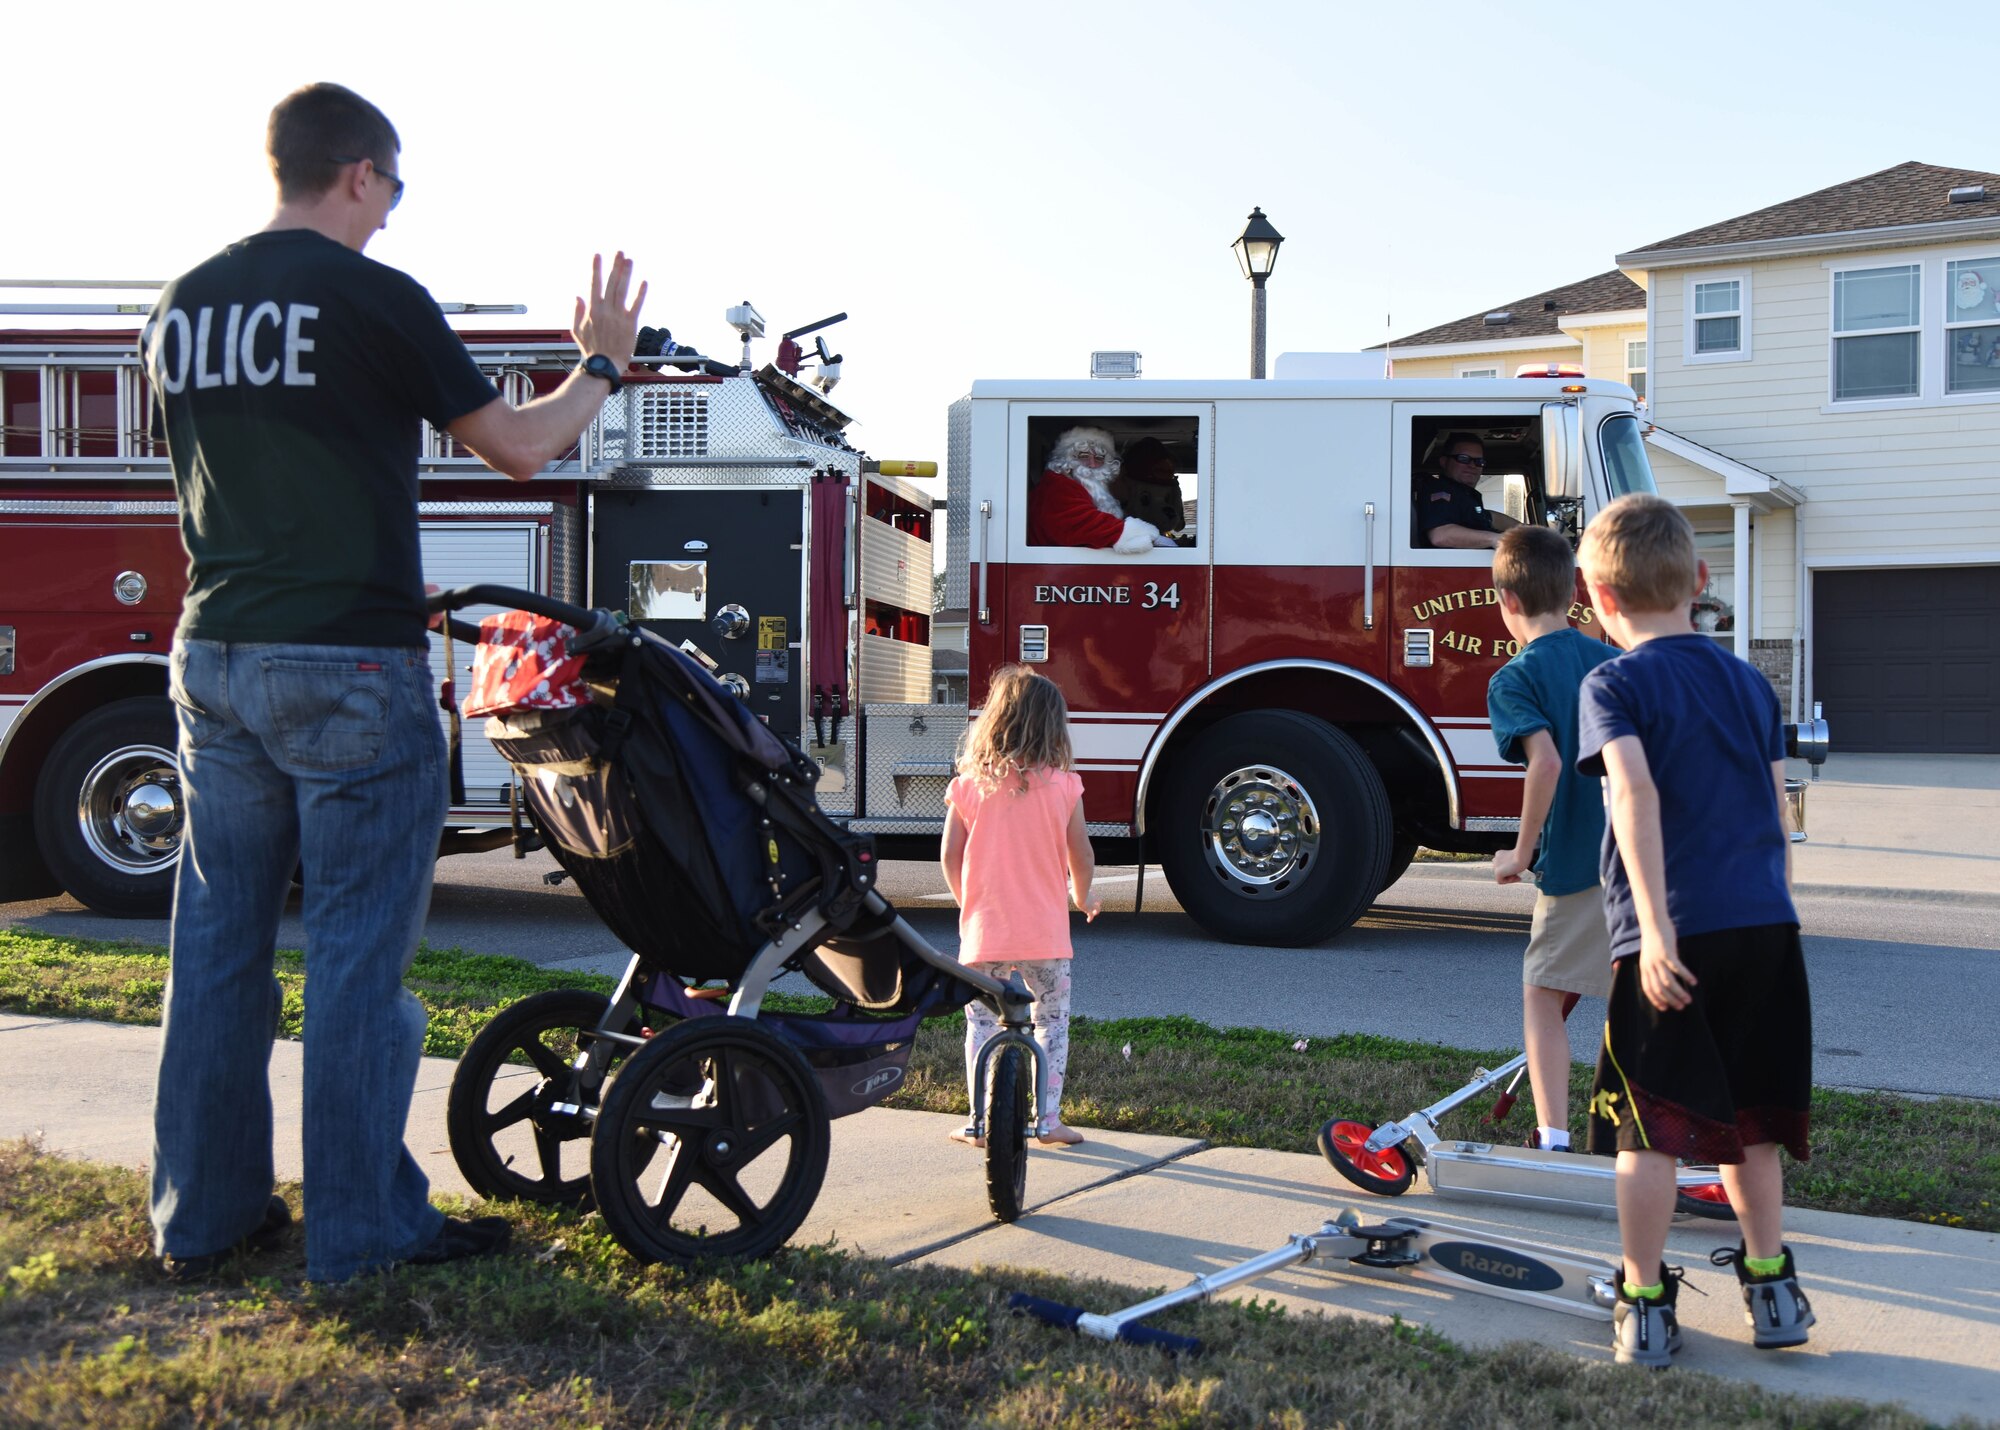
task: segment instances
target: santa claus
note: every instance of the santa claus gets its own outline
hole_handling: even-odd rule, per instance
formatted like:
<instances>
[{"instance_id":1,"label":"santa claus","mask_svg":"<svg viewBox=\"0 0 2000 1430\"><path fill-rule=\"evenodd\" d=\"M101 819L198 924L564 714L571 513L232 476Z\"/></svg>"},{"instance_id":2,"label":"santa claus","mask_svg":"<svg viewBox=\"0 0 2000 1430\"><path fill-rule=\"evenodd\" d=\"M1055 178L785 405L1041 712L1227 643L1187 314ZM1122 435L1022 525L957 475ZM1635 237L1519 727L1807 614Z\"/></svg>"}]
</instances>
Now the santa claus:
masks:
<instances>
[{"instance_id":1,"label":"santa claus","mask_svg":"<svg viewBox=\"0 0 2000 1430\"><path fill-rule=\"evenodd\" d=\"M1171 547L1176 544L1149 521L1126 516L1109 488L1121 469L1112 436L1101 428L1075 427L1060 434L1028 502L1028 542L1032 545L1054 545L1109 549L1124 554L1138 554L1156 546Z\"/></svg>"}]
</instances>

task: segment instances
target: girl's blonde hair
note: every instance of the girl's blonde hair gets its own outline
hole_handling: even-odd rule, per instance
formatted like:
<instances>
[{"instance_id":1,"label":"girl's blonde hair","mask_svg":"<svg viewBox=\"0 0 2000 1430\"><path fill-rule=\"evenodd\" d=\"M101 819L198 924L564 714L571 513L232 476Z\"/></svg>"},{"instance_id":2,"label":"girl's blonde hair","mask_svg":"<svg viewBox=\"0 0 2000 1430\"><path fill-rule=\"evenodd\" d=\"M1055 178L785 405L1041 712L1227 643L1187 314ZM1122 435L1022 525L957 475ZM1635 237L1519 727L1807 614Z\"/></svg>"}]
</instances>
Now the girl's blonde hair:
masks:
<instances>
[{"instance_id":1,"label":"girl's blonde hair","mask_svg":"<svg viewBox=\"0 0 2000 1430\"><path fill-rule=\"evenodd\" d=\"M996 670L981 714L968 728L957 757L957 772L975 779L983 792L991 793L1011 777L1020 776L1019 788L1025 788L1025 774L1036 768L1069 770L1072 759L1066 702L1058 685L1018 664Z\"/></svg>"}]
</instances>

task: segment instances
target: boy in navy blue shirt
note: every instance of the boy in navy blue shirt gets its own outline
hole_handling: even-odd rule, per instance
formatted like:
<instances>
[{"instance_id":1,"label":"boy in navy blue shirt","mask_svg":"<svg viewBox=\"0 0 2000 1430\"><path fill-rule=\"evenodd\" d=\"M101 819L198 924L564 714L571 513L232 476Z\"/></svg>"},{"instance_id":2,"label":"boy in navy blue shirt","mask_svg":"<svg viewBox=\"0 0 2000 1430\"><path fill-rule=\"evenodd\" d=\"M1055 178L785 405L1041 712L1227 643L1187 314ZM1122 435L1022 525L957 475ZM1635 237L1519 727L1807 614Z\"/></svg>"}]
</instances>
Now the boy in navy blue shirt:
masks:
<instances>
[{"instance_id":1,"label":"boy in navy blue shirt","mask_svg":"<svg viewBox=\"0 0 2000 1430\"><path fill-rule=\"evenodd\" d=\"M1567 541L1548 527L1521 525L1503 532L1494 558L1493 577L1506 629L1522 648L1489 682L1487 708L1501 757L1527 766L1516 845L1494 856L1497 883L1517 884L1531 865L1539 883L1523 974L1524 1044L1538 1126L1531 1146L1569 1151L1568 1106L1570 1052L1563 1014L1567 994L1604 998L1609 992L1612 968L1598 862L1605 827L1600 783L1576 772L1579 688L1587 673L1616 654L1615 649L1569 625L1568 613L1575 600L1575 563Z\"/></svg>"},{"instance_id":2,"label":"boy in navy blue shirt","mask_svg":"<svg viewBox=\"0 0 2000 1430\"><path fill-rule=\"evenodd\" d=\"M1657 495L1633 495L1612 503L1587 527L1578 556L1600 621L1625 652L1591 672L1582 683L1579 771L1605 775L1609 824L1602 863L1615 970L1591 1113L1592 1150L1617 1153L1619 1214L1624 1266L1613 1323L1616 1361L1665 1368L1680 1344L1674 1301L1681 1273L1661 1263L1675 1201L1675 1159L1718 1164L1744 1243L1712 1258L1735 1267L1757 1348L1801 1345L1814 1318L1782 1239L1781 1143L1798 1161L1807 1159L1812 1044L1808 985L1789 886L1789 843L1783 817L1784 749L1775 696L1762 675L1691 628L1689 604L1708 578L1685 517Z\"/></svg>"}]
</instances>

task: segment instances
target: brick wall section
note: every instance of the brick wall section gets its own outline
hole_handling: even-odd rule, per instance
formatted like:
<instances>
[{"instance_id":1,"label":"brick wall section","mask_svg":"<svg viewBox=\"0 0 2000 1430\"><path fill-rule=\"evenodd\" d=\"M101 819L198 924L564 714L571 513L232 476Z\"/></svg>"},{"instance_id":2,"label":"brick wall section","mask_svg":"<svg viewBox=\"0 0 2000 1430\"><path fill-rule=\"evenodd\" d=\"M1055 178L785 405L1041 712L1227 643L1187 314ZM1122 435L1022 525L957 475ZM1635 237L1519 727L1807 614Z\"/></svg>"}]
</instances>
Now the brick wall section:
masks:
<instances>
[{"instance_id":1,"label":"brick wall section","mask_svg":"<svg viewBox=\"0 0 2000 1430\"><path fill-rule=\"evenodd\" d=\"M1777 695L1782 716L1789 720L1791 704L1791 661L1792 643L1789 639L1769 640L1753 639L1750 644L1750 661L1770 682ZM1803 671L1804 652L1801 648L1801 670Z\"/></svg>"}]
</instances>

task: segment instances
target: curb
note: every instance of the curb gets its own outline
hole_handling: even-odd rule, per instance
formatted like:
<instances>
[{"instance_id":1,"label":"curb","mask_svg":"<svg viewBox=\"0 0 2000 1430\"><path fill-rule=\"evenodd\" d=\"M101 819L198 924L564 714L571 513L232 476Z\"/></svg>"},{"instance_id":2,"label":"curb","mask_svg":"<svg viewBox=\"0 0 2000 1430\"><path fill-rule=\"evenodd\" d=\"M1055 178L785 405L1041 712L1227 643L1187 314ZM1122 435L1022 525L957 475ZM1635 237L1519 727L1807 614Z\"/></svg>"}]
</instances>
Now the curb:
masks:
<instances>
[{"instance_id":1,"label":"curb","mask_svg":"<svg viewBox=\"0 0 2000 1430\"><path fill-rule=\"evenodd\" d=\"M1793 893L1816 896L1921 902L1929 901L1945 904L2000 908L2000 892L1962 889L1937 890L1796 881L1792 884ZM1445 877L1462 880L1475 879L1491 884L1490 866L1468 861L1417 861L1411 864L1410 873L1441 874Z\"/></svg>"}]
</instances>

